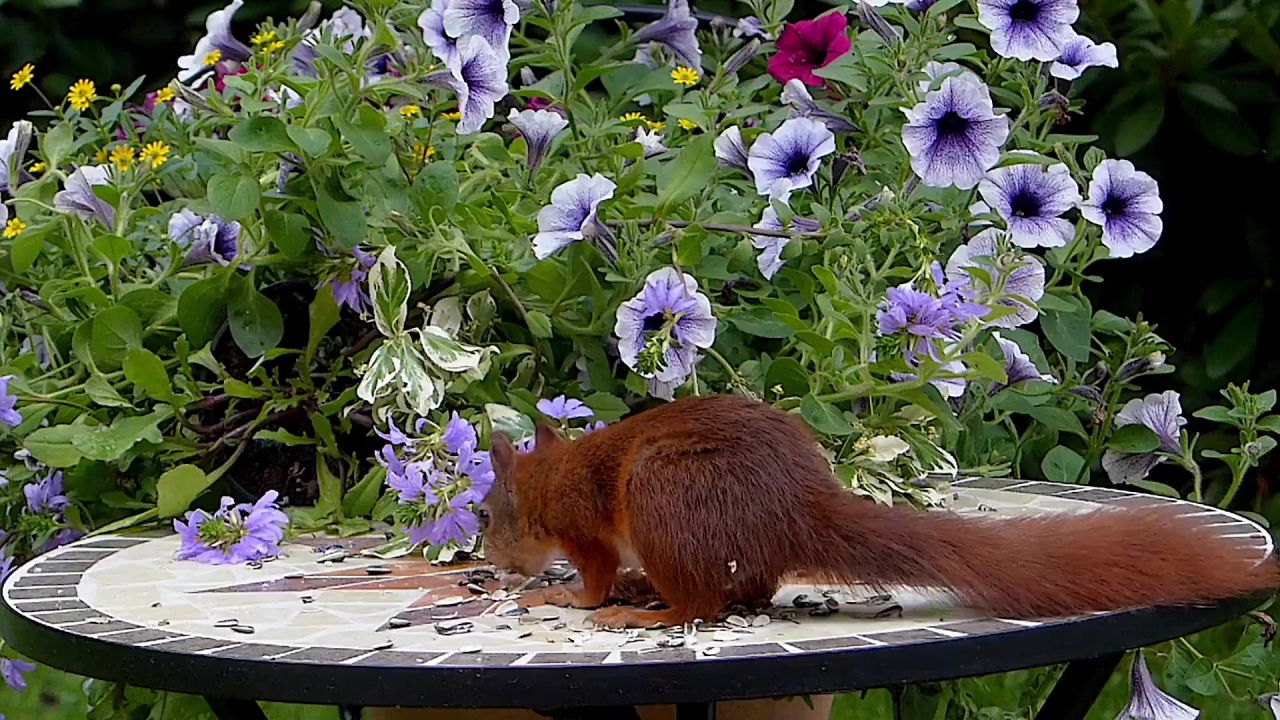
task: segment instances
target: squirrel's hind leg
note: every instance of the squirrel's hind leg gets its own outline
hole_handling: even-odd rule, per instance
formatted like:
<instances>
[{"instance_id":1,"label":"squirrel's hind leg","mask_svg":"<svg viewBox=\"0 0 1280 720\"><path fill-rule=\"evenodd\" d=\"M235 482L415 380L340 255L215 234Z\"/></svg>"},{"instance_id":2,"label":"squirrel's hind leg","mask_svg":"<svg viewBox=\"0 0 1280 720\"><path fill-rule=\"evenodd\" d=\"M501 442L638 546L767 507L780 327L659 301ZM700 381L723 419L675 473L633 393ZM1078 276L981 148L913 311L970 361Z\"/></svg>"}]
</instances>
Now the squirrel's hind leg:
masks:
<instances>
[{"instance_id":1,"label":"squirrel's hind leg","mask_svg":"<svg viewBox=\"0 0 1280 720\"><path fill-rule=\"evenodd\" d=\"M679 626L688 620L683 612L673 608L657 610L647 610L625 605L602 608L588 616L587 621L598 627L614 629L633 628L651 628L661 626Z\"/></svg>"}]
</instances>

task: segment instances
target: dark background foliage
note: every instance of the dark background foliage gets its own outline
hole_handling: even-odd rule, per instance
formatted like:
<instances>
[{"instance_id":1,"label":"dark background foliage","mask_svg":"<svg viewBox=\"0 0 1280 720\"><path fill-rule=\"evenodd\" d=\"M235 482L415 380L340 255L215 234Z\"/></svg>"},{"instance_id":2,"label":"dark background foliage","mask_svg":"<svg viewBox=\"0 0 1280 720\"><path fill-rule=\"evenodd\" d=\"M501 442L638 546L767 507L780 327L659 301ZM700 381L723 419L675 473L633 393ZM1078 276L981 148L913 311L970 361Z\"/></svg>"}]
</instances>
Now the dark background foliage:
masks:
<instances>
[{"instance_id":1,"label":"dark background foliage","mask_svg":"<svg viewBox=\"0 0 1280 720\"><path fill-rule=\"evenodd\" d=\"M1266 338L1277 311L1276 207L1280 185L1280 44L1280 0L1082 0L1081 32L1119 46L1120 70L1094 70L1068 92L1085 100L1085 113L1072 121L1077 130L1097 133L1109 154L1129 158L1159 180L1165 204L1165 234L1155 249L1135 261L1102 265L1105 282L1093 286L1094 305L1129 317L1142 312L1179 351L1171 360L1180 370L1171 381L1183 395L1186 413L1215 401L1217 390L1229 381L1252 380L1255 391L1277 386L1280 363ZM163 0L0 0L0 70L4 77L28 61L36 64L39 85L51 97L60 97L75 78L92 77L102 88L147 74L147 87L159 86L173 75L176 57L191 50L206 15L222 3L171 3ZM236 14L243 34L262 18L298 15L306 9L306 0L252 0ZM1273 516L1280 498L1272 486L1278 456L1272 454L1259 473L1251 506ZM7 85L0 90L0 127L34 107L34 93L9 94ZM815 15L828 7L812 0L801 0L793 16ZM706 9L729 14L741 11L742 5L723 0Z\"/></svg>"}]
</instances>

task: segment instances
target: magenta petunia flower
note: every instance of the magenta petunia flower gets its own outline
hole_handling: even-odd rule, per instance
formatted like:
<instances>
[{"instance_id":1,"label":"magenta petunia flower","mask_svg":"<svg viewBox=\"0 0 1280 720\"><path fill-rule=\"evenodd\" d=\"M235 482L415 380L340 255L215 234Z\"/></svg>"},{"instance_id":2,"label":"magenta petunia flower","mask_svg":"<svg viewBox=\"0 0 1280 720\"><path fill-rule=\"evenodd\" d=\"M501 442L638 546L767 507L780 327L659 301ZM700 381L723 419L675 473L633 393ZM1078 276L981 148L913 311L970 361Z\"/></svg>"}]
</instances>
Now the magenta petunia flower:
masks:
<instances>
[{"instance_id":1,"label":"magenta petunia flower","mask_svg":"<svg viewBox=\"0 0 1280 720\"><path fill-rule=\"evenodd\" d=\"M787 23L776 42L776 52L768 62L768 71L780 84L796 78L808 86L821 86L825 81L814 74L814 70L827 66L852 49L848 34L848 21L841 12L833 12L814 19Z\"/></svg>"}]
</instances>

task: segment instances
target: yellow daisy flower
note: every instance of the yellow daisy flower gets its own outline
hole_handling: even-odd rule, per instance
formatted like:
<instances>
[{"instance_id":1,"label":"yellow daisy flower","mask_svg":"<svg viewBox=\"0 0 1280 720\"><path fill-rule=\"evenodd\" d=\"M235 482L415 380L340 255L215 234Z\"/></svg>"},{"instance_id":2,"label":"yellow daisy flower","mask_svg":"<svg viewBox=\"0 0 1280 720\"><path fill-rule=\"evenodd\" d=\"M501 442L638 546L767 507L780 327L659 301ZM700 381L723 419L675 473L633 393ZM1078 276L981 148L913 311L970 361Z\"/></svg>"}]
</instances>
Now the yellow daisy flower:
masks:
<instances>
[{"instance_id":1,"label":"yellow daisy flower","mask_svg":"<svg viewBox=\"0 0 1280 720\"><path fill-rule=\"evenodd\" d=\"M444 120L457 121L461 119L461 111L454 111L452 112L443 113L441 116Z\"/></svg>"},{"instance_id":2,"label":"yellow daisy flower","mask_svg":"<svg viewBox=\"0 0 1280 720\"><path fill-rule=\"evenodd\" d=\"M101 164L107 162L108 158L108 148L104 147L98 149L95 153L94 157L96 163Z\"/></svg>"},{"instance_id":3,"label":"yellow daisy flower","mask_svg":"<svg viewBox=\"0 0 1280 720\"><path fill-rule=\"evenodd\" d=\"M285 40L276 40L265 47L264 50L268 53L274 53L283 50L286 46Z\"/></svg>"},{"instance_id":4,"label":"yellow daisy flower","mask_svg":"<svg viewBox=\"0 0 1280 720\"><path fill-rule=\"evenodd\" d=\"M27 228L27 224L15 217L9 220L5 226L3 232L4 238L9 239L15 238L19 235Z\"/></svg>"},{"instance_id":5,"label":"yellow daisy flower","mask_svg":"<svg viewBox=\"0 0 1280 720\"><path fill-rule=\"evenodd\" d=\"M110 151L109 158L116 168L122 171L127 170L132 166L135 160L136 152L131 146L125 145L119 145Z\"/></svg>"},{"instance_id":6,"label":"yellow daisy flower","mask_svg":"<svg viewBox=\"0 0 1280 720\"><path fill-rule=\"evenodd\" d=\"M44 172L47 168L47 164L43 161L37 161L29 167L30 172L34 174Z\"/></svg>"},{"instance_id":7,"label":"yellow daisy flower","mask_svg":"<svg viewBox=\"0 0 1280 720\"><path fill-rule=\"evenodd\" d=\"M700 77L697 71L692 68L684 66L679 66L670 73L671 78L676 84L688 87L695 85L699 82Z\"/></svg>"},{"instance_id":8,"label":"yellow daisy flower","mask_svg":"<svg viewBox=\"0 0 1280 720\"><path fill-rule=\"evenodd\" d=\"M218 49L214 49L205 56L203 63L206 66L216 65L222 58L222 52Z\"/></svg>"},{"instance_id":9,"label":"yellow daisy flower","mask_svg":"<svg viewBox=\"0 0 1280 720\"><path fill-rule=\"evenodd\" d=\"M251 44L255 46L265 45L277 39L277 32L273 29L265 29L255 34L251 39Z\"/></svg>"},{"instance_id":10,"label":"yellow daisy flower","mask_svg":"<svg viewBox=\"0 0 1280 720\"><path fill-rule=\"evenodd\" d=\"M436 149L432 146L428 146L419 142L415 142L411 149L412 158L417 162L425 164L435 155Z\"/></svg>"},{"instance_id":11,"label":"yellow daisy flower","mask_svg":"<svg viewBox=\"0 0 1280 720\"><path fill-rule=\"evenodd\" d=\"M156 102L161 103L165 103L173 101L176 96L175 90L170 86L166 86L156 91Z\"/></svg>"},{"instance_id":12,"label":"yellow daisy flower","mask_svg":"<svg viewBox=\"0 0 1280 720\"><path fill-rule=\"evenodd\" d=\"M418 116L421 114L421 109L419 105L413 104L408 104L399 108L400 115L406 118Z\"/></svg>"},{"instance_id":13,"label":"yellow daisy flower","mask_svg":"<svg viewBox=\"0 0 1280 720\"><path fill-rule=\"evenodd\" d=\"M633 111L624 114L619 117L619 121L623 123L630 123L649 122L642 113Z\"/></svg>"},{"instance_id":14,"label":"yellow daisy flower","mask_svg":"<svg viewBox=\"0 0 1280 720\"><path fill-rule=\"evenodd\" d=\"M696 123L684 118L678 119L678 124L680 128L689 131L696 129L699 127Z\"/></svg>"},{"instance_id":15,"label":"yellow daisy flower","mask_svg":"<svg viewBox=\"0 0 1280 720\"><path fill-rule=\"evenodd\" d=\"M155 141L146 145L142 150L139 156L139 161L143 163L149 163L152 169L156 169L166 163L171 149L169 145L162 141Z\"/></svg>"},{"instance_id":16,"label":"yellow daisy flower","mask_svg":"<svg viewBox=\"0 0 1280 720\"><path fill-rule=\"evenodd\" d=\"M67 100L72 107L79 111L84 111L89 108L93 100L97 99L96 91L96 87L93 81L86 79L80 79L69 88L67 95Z\"/></svg>"},{"instance_id":17,"label":"yellow daisy flower","mask_svg":"<svg viewBox=\"0 0 1280 720\"><path fill-rule=\"evenodd\" d=\"M658 121L646 120L646 123L651 132L659 132L663 131L666 127L666 123L662 121Z\"/></svg>"},{"instance_id":18,"label":"yellow daisy flower","mask_svg":"<svg viewBox=\"0 0 1280 720\"><path fill-rule=\"evenodd\" d=\"M19 90L31 82L34 76L34 65L28 63L13 74L10 80L10 86L11 90L15 91Z\"/></svg>"}]
</instances>

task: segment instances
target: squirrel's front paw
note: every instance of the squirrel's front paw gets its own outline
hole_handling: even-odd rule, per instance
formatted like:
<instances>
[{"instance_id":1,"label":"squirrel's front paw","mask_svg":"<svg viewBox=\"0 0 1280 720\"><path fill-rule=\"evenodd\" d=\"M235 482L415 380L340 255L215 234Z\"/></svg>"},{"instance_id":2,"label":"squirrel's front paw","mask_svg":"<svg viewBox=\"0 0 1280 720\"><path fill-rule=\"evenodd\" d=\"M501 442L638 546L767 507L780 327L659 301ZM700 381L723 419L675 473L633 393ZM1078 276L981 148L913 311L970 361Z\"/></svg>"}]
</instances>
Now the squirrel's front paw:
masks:
<instances>
[{"instance_id":1,"label":"squirrel's front paw","mask_svg":"<svg viewBox=\"0 0 1280 720\"><path fill-rule=\"evenodd\" d=\"M544 601L548 604L560 607L570 607L581 608L590 606L583 603L579 591L570 586L562 585L557 585L548 588L544 591L543 596Z\"/></svg>"}]
</instances>

